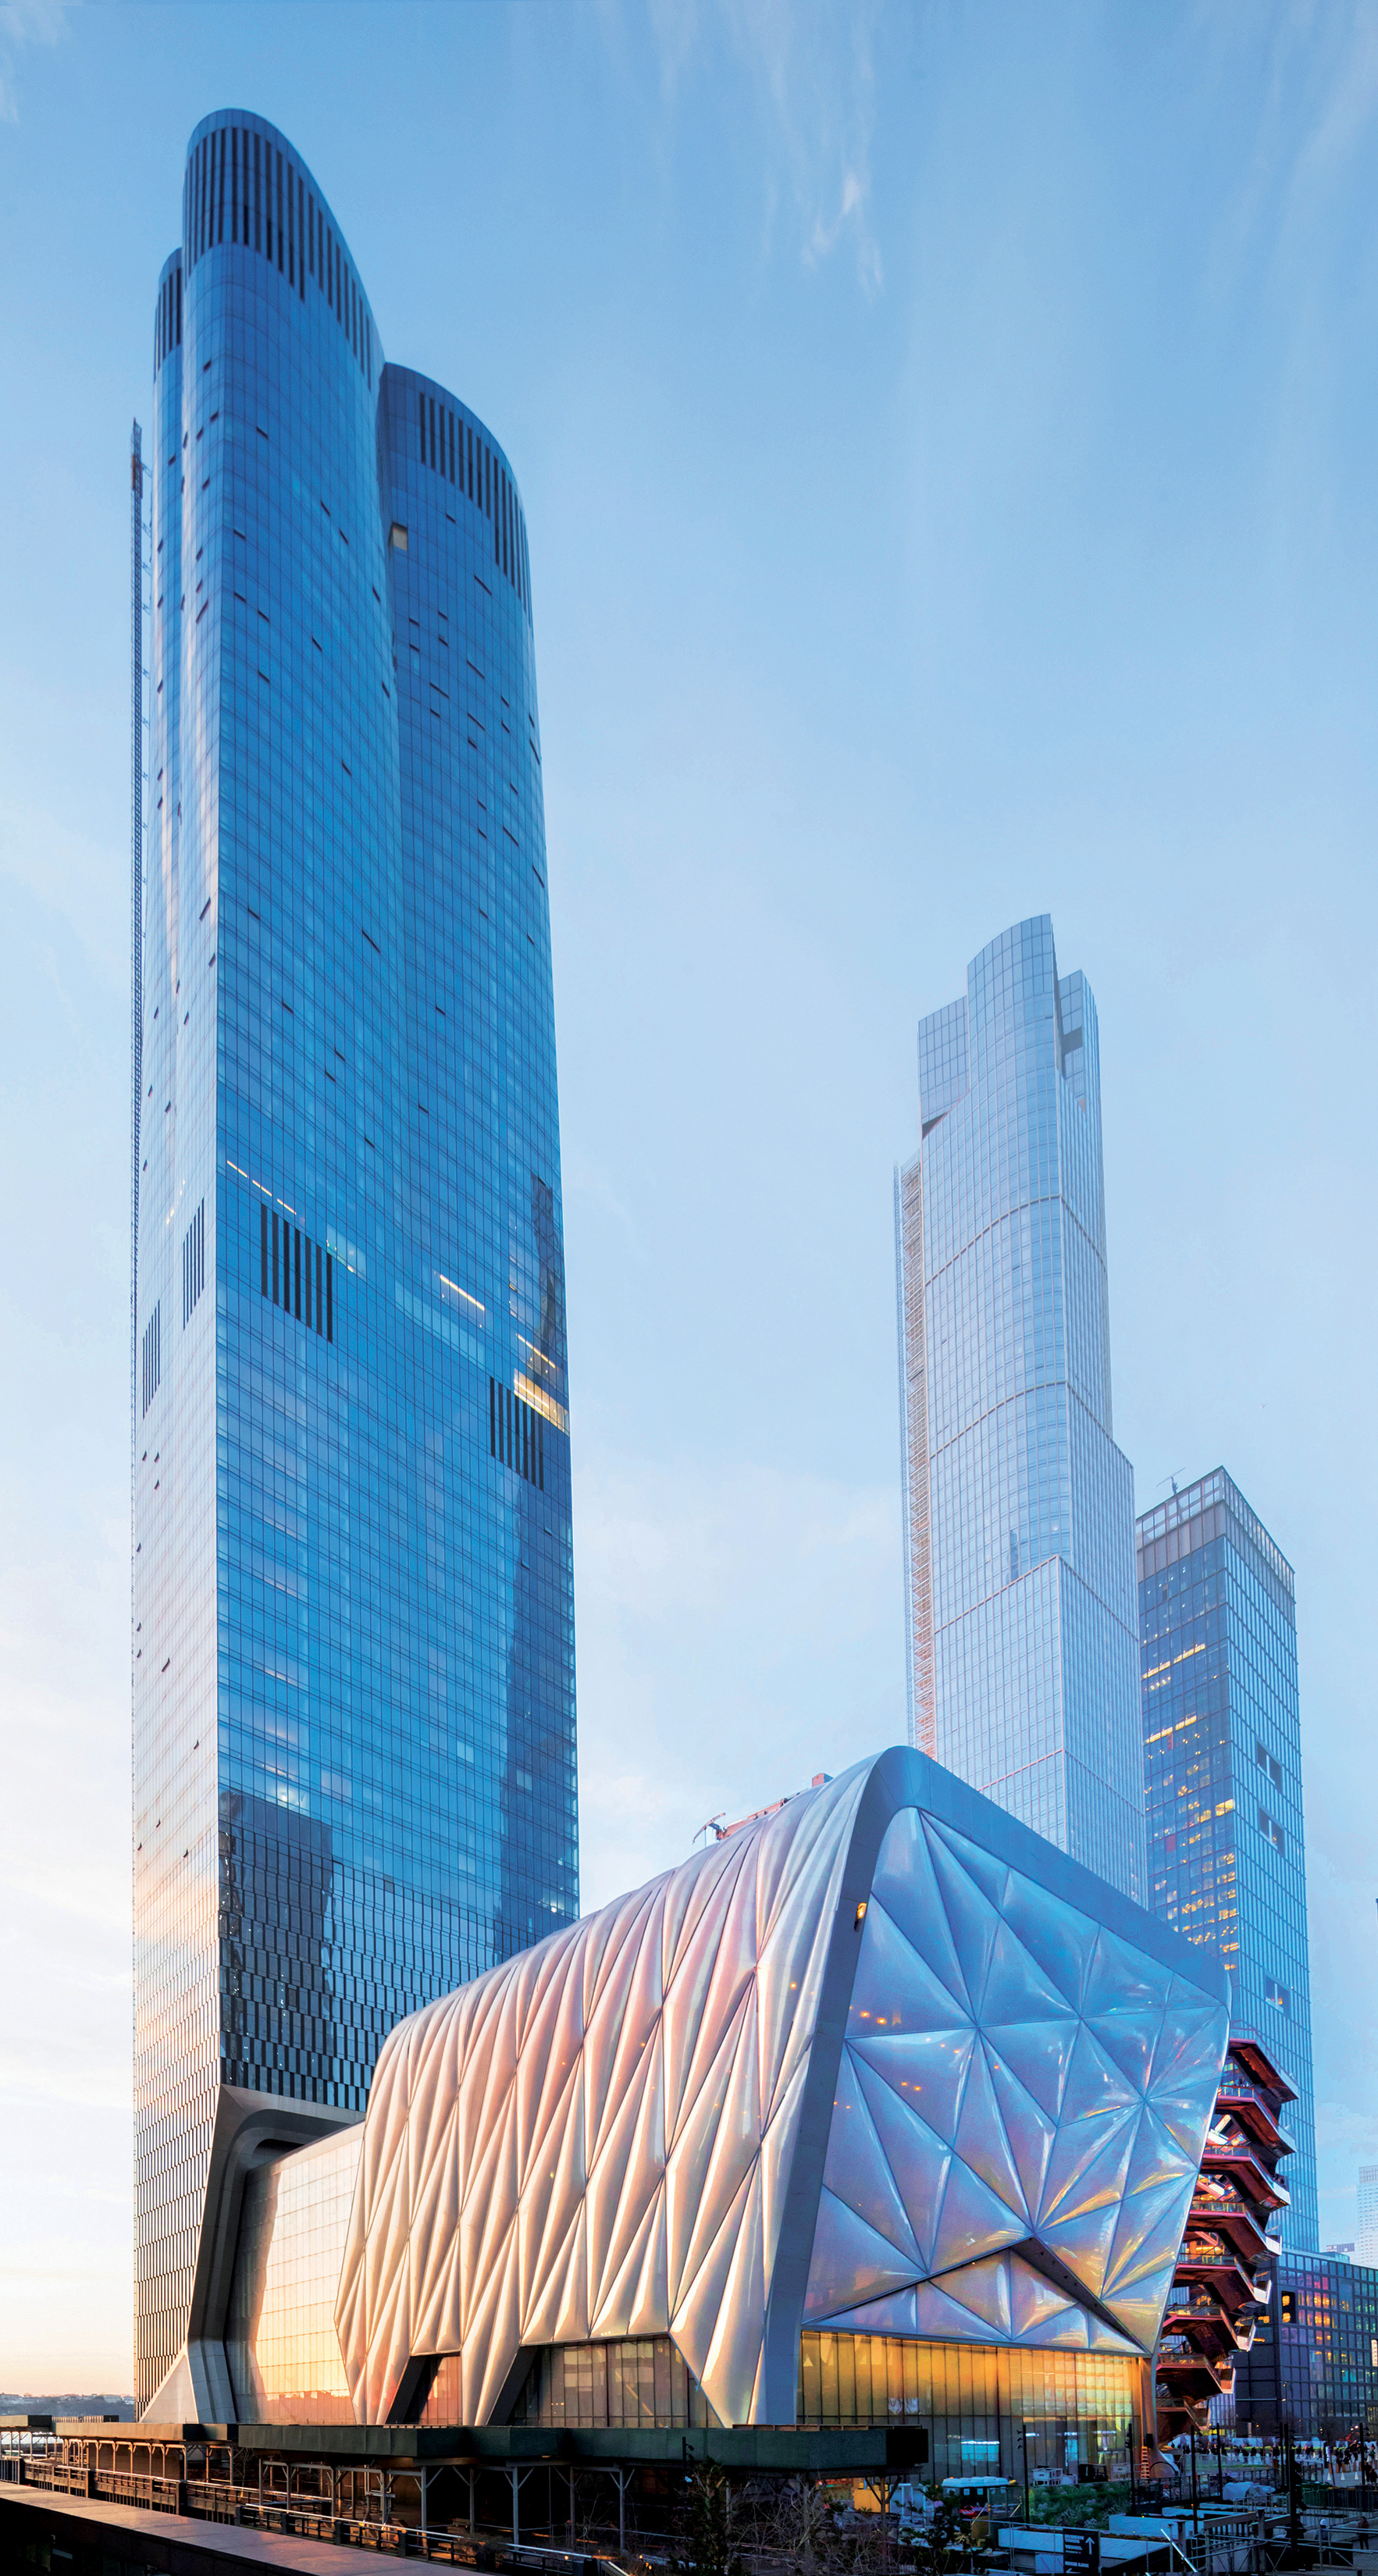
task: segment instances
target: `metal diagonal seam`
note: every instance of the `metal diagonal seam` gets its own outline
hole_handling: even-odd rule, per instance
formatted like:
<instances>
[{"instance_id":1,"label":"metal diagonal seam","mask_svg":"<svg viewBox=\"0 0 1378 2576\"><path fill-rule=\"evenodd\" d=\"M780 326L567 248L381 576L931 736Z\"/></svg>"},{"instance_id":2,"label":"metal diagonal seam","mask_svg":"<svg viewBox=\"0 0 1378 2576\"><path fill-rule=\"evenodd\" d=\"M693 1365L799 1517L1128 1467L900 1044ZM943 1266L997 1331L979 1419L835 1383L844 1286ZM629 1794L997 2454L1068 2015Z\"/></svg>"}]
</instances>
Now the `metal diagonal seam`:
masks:
<instances>
[{"instance_id":1,"label":"metal diagonal seam","mask_svg":"<svg viewBox=\"0 0 1378 2576\"><path fill-rule=\"evenodd\" d=\"M1094 2316L1118 2337L1134 2343L1139 2351L1145 2350L1119 2317L1084 2285L1067 2265L1036 2238L1031 2236L1002 2250L1012 2256L1016 2256L1045 2278L1052 2287ZM944 2276L936 2276L940 2285Z\"/></svg>"}]
</instances>

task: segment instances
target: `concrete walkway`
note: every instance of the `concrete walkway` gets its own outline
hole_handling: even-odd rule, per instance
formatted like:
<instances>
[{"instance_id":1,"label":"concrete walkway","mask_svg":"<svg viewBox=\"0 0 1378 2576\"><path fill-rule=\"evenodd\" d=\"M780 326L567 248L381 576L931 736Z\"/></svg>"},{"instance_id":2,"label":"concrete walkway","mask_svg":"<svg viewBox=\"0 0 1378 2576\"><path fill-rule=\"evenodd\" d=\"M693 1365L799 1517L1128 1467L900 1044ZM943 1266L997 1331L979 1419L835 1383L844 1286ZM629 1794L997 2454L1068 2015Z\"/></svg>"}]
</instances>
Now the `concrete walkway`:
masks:
<instances>
[{"instance_id":1,"label":"concrete walkway","mask_svg":"<svg viewBox=\"0 0 1378 2576\"><path fill-rule=\"evenodd\" d=\"M164 2571L173 2576L230 2576L248 2564L301 2571L301 2576L338 2576L361 2556L349 2545L274 2533L140 2509L94 2499L89 2501L6 2483L0 2487L0 2564L14 2563L31 2537L53 2534L60 2547L76 2551L127 2536L144 2545L118 2550L118 2563Z\"/></svg>"}]
</instances>

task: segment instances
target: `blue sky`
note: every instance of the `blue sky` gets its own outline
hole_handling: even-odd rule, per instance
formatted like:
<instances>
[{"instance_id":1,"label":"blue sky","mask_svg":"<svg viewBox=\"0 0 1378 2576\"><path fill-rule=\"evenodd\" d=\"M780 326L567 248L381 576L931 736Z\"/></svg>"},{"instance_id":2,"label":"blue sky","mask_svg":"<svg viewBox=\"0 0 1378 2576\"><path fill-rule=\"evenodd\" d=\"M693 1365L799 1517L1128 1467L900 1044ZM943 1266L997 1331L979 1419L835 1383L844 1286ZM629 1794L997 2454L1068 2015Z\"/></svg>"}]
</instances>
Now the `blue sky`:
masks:
<instances>
[{"instance_id":1,"label":"blue sky","mask_svg":"<svg viewBox=\"0 0 1378 2576\"><path fill-rule=\"evenodd\" d=\"M129 2386L127 1153L128 429L147 406L153 287L177 229L185 138L214 106L252 105L291 133L334 201L392 356L444 378L491 423L516 464L530 523L557 986L573 1398L584 1896L592 1904L681 1855L710 1812L749 1807L904 1732L891 1167L915 1142L914 1020L961 989L968 956L1011 919L1052 911L1062 970L1084 969L1100 1009L1116 1434L1135 1464L1138 1504L1223 1460L1298 1571L1323 2234L1353 2234L1355 2163L1378 2154L1374 1680L1375 374L1378 370L1378 12L1354 6L792 8L785 0L604 0L604 6L79 6L0 4L0 458L8 507L0 604L0 1722L6 1797L0 2386Z\"/></svg>"}]
</instances>

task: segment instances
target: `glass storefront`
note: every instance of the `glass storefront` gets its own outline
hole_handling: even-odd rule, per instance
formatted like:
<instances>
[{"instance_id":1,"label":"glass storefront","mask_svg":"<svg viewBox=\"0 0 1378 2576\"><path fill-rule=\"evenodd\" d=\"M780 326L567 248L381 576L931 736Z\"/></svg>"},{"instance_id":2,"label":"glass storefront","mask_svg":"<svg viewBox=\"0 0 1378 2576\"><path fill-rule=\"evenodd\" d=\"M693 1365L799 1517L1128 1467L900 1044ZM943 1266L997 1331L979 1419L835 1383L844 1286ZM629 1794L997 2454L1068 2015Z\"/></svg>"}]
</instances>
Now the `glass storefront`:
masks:
<instances>
[{"instance_id":1,"label":"glass storefront","mask_svg":"<svg viewBox=\"0 0 1378 2576\"><path fill-rule=\"evenodd\" d=\"M1141 2364L1118 2356L939 2344L894 2337L806 2332L800 2338L798 2422L809 2427L885 2424L927 2434L927 2476L1003 2474L1022 2485L1027 2441L1029 2475L1077 2476L1081 2469L1127 2473L1130 2445L1139 2437ZM534 2356L510 2421L543 2426L631 2428L708 2426L717 2420L670 2338L658 2337L545 2348ZM440 2426L455 2422L458 2375L454 2362L442 2359L419 2421Z\"/></svg>"},{"instance_id":2,"label":"glass storefront","mask_svg":"<svg viewBox=\"0 0 1378 2576\"><path fill-rule=\"evenodd\" d=\"M698 2384L668 2336L543 2349L535 2358L510 2420L516 2423L592 2428L705 2427L718 2421ZM442 2422L453 2419L428 2408L424 2420Z\"/></svg>"},{"instance_id":3,"label":"glass storefront","mask_svg":"<svg viewBox=\"0 0 1378 2576\"><path fill-rule=\"evenodd\" d=\"M1026 2427L1029 2477L1041 2471L1060 2476L1127 2462L1141 2412L1139 2390L1142 2364L1119 2356L1000 2347L950 2345L857 2334L804 2332L800 2345L799 2422L818 2426L884 2423L928 2431L928 2475L1003 2474L1023 2484Z\"/></svg>"}]
</instances>

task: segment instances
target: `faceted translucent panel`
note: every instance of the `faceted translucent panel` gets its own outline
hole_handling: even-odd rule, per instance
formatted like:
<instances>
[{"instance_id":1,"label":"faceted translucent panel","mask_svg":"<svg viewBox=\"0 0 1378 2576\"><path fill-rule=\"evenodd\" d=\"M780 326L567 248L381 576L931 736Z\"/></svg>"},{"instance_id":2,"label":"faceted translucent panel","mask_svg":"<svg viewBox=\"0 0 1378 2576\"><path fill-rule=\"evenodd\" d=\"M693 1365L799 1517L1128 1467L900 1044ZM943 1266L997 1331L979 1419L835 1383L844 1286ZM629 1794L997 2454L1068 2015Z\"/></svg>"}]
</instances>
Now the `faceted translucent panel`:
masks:
<instances>
[{"instance_id":1,"label":"faceted translucent panel","mask_svg":"<svg viewBox=\"0 0 1378 2576\"><path fill-rule=\"evenodd\" d=\"M1086 2347L1092 2324L1119 2349L1150 2349L1161 2321L1224 2047L1224 2010L1147 1953L939 1821L911 1810L896 1815L882 1842L858 1960L832 2120L806 2311L809 2319L853 2320L883 2296L889 2330L991 2336ZM1000 2248L1040 2243L1094 2304L1083 2307ZM898 2203L915 2249L908 2276L927 2323L907 2330L895 2322L904 2231L894 2215Z\"/></svg>"},{"instance_id":2,"label":"faceted translucent panel","mask_svg":"<svg viewBox=\"0 0 1378 2576\"><path fill-rule=\"evenodd\" d=\"M876 2334L925 2334L944 2341L1002 2341L1046 2349L1096 2349L1135 2355L1137 2344L1065 2295L1017 2255L976 2263L938 2283L930 2283L831 2315L829 2326Z\"/></svg>"},{"instance_id":3,"label":"faceted translucent panel","mask_svg":"<svg viewBox=\"0 0 1378 2576\"><path fill-rule=\"evenodd\" d=\"M895 2089L858 2054L851 2059L888 2167L891 2187L899 2197L898 2175L904 2176L904 2209L910 2232L919 2250L918 2271L931 2270L933 2242L951 2160L951 2149L933 2132ZM830 2135L829 2166L832 2161L832 2139Z\"/></svg>"},{"instance_id":4,"label":"faceted translucent panel","mask_svg":"<svg viewBox=\"0 0 1378 2576\"><path fill-rule=\"evenodd\" d=\"M861 1768L412 2018L387 2042L375 2078L335 2320L358 2418L385 2421L411 2358L455 2353L463 2420L484 2422L500 2400L521 2346L669 2332L722 2419L746 2420L757 2388L768 2289L837 1903L837 1885L868 1766ZM918 2249L908 2235L899 2259L912 2267Z\"/></svg>"},{"instance_id":5,"label":"faceted translucent panel","mask_svg":"<svg viewBox=\"0 0 1378 2576\"><path fill-rule=\"evenodd\" d=\"M886 2238L916 2273L926 2268L890 2166L875 2119L868 2106L863 2066L844 2048L839 2075L824 2175L825 2186L855 2209L877 2233Z\"/></svg>"}]
</instances>

